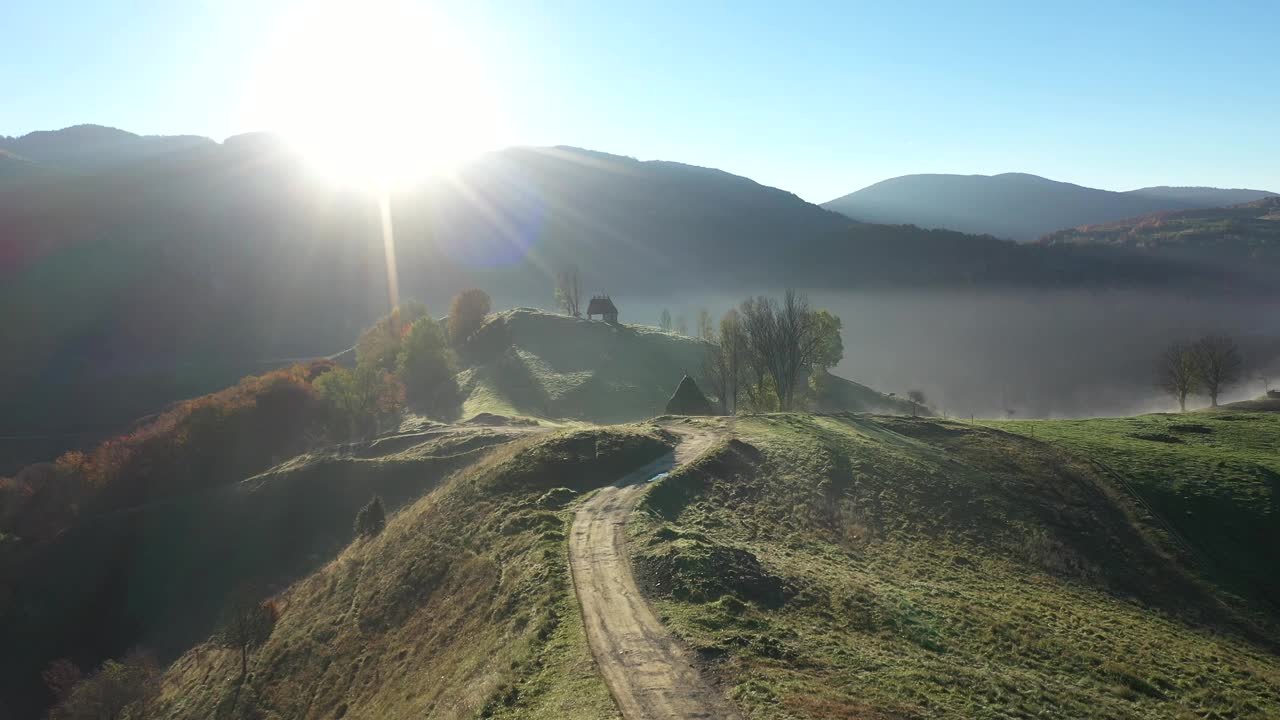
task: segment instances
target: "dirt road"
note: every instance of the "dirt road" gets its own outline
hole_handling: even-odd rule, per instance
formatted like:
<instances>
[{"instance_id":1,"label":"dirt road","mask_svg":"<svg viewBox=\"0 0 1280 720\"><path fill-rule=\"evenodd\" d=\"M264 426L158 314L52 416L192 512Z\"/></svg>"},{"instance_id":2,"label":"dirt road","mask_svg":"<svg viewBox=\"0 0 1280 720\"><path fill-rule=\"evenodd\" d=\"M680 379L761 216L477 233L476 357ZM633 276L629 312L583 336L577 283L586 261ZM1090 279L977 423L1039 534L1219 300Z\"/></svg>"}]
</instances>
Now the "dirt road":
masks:
<instances>
[{"instance_id":1,"label":"dirt road","mask_svg":"<svg viewBox=\"0 0 1280 720\"><path fill-rule=\"evenodd\" d=\"M642 496L648 479L698 457L719 437L713 430L685 426L669 428L683 437L675 452L667 455L597 493L575 513L570 542L570 564L590 646L600 672L626 720L690 718L739 718L729 702L699 674L687 652L657 619L636 586L625 545L627 520Z\"/></svg>"}]
</instances>

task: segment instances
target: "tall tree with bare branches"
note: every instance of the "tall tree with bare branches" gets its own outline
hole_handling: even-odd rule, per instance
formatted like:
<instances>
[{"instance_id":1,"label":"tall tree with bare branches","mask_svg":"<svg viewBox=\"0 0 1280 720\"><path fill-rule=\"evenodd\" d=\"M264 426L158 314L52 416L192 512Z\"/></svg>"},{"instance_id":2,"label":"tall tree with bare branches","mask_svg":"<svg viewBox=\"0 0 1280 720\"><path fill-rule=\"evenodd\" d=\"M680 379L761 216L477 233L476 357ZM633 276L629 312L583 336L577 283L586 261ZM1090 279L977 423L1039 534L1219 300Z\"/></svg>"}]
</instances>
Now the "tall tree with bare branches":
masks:
<instances>
[{"instance_id":1,"label":"tall tree with bare branches","mask_svg":"<svg viewBox=\"0 0 1280 720\"><path fill-rule=\"evenodd\" d=\"M699 311L697 322L697 327L698 337L709 342L716 342L717 339L715 326L710 312L704 308Z\"/></svg>"},{"instance_id":2,"label":"tall tree with bare branches","mask_svg":"<svg viewBox=\"0 0 1280 720\"><path fill-rule=\"evenodd\" d=\"M1199 386L1209 395L1212 407L1217 407L1220 392L1240 379L1244 363L1238 348L1230 337L1219 335L1204 336L1194 344L1193 349Z\"/></svg>"},{"instance_id":3,"label":"tall tree with bare branches","mask_svg":"<svg viewBox=\"0 0 1280 720\"><path fill-rule=\"evenodd\" d=\"M1162 353L1158 367L1157 386L1164 391L1178 400L1181 412L1186 412L1186 398L1197 390L1199 382L1196 354L1191 346L1185 343L1173 343Z\"/></svg>"},{"instance_id":4,"label":"tall tree with bare branches","mask_svg":"<svg viewBox=\"0 0 1280 720\"><path fill-rule=\"evenodd\" d=\"M824 336L821 318L811 307L807 297L789 288L780 303L772 298L760 297L744 302L740 309L749 354L760 375L758 381L766 375L772 382L779 409L786 411L794 408L796 388L804 373L813 367L823 347Z\"/></svg>"},{"instance_id":5,"label":"tall tree with bare branches","mask_svg":"<svg viewBox=\"0 0 1280 720\"><path fill-rule=\"evenodd\" d=\"M576 265L569 265L557 272L556 279L555 298L558 305L568 315L574 317L581 317L580 307L581 295L579 272Z\"/></svg>"},{"instance_id":6,"label":"tall tree with bare branches","mask_svg":"<svg viewBox=\"0 0 1280 720\"><path fill-rule=\"evenodd\" d=\"M746 345L738 310L731 309L721 318L716 345L709 350L703 375L707 378L712 390L718 397L721 413L727 415L736 414L743 379L746 371L745 361Z\"/></svg>"}]
</instances>

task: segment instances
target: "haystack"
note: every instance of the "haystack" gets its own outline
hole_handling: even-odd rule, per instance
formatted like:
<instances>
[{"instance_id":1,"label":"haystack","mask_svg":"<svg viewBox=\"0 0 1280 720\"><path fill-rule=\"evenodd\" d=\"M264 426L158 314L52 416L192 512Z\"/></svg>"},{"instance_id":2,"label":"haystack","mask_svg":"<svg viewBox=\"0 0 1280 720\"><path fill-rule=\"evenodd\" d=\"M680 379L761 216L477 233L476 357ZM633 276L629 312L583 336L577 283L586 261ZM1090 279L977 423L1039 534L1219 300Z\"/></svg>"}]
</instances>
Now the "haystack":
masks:
<instances>
[{"instance_id":1,"label":"haystack","mask_svg":"<svg viewBox=\"0 0 1280 720\"><path fill-rule=\"evenodd\" d=\"M711 404L690 376L685 375L674 393L666 404L666 413L677 415L713 415L714 411Z\"/></svg>"}]
</instances>

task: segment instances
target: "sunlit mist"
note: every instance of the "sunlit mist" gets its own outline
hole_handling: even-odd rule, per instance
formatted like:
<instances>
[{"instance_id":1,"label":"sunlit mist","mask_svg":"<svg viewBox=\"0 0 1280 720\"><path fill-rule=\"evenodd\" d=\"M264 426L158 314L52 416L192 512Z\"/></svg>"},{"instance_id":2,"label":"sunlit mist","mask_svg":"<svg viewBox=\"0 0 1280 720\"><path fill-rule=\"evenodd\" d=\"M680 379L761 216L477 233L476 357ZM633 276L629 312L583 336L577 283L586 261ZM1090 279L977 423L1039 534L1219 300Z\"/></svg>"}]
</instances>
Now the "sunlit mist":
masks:
<instances>
[{"instance_id":1,"label":"sunlit mist","mask_svg":"<svg viewBox=\"0 0 1280 720\"><path fill-rule=\"evenodd\" d=\"M465 158L500 144L505 136L499 105L500 94L491 84L481 54L443 18L396 0L365 2L330 2L299 5L284 16L260 62L259 76L248 111L284 135L327 177L352 185L383 188L446 171Z\"/></svg>"}]
</instances>

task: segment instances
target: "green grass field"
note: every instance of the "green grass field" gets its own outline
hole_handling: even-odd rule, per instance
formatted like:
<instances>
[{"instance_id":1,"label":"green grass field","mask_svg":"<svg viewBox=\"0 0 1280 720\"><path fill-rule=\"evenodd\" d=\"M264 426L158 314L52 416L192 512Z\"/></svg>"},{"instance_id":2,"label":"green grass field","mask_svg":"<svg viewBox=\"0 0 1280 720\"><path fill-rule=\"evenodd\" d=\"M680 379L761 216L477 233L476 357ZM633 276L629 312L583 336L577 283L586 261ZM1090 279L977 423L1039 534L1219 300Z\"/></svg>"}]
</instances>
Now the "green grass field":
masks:
<instances>
[{"instance_id":1,"label":"green grass field","mask_svg":"<svg viewBox=\"0 0 1280 720\"><path fill-rule=\"evenodd\" d=\"M990 422L985 424L1049 443L1093 462L1109 474L1120 477L1188 546L1203 571L1230 591L1280 611L1280 412L1242 412L1228 408L1180 415L1157 414L1128 418L1047 421Z\"/></svg>"},{"instance_id":2,"label":"green grass field","mask_svg":"<svg viewBox=\"0 0 1280 720\"><path fill-rule=\"evenodd\" d=\"M1203 718L1280 717L1280 666L1274 625L1261 625L1243 608L1223 603L1213 587L1180 562L1177 548L1144 519L1142 509L1085 459L1039 440L966 424L899 418L776 415L740 419L734 442L664 480L651 492L632 527L634 565L666 623L693 647L750 718ZM1275 462L1257 443L1269 433L1271 418L1251 418L1223 431L1217 441L1260 463ZM1173 455L1149 477L1191 472Z\"/></svg>"},{"instance_id":3,"label":"green grass field","mask_svg":"<svg viewBox=\"0 0 1280 720\"><path fill-rule=\"evenodd\" d=\"M700 665L750 718L1268 718L1280 716L1280 618L1260 591L1280 546L1263 542L1274 529L1277 414L1230 411L1121 419L969 423L889 416L782 414L740 417L710 453L653 484L630 525L634 571L662 620L693 649ZM441 718L617 718L617 711L591 660L567 568L566 534L577 501L666 449L669 438L651 425L558 430L497 447L391 517L382 536L357 542L279 595L284 611L272 639L253 656L250 675L238 691L235 653L203 642L170 667L160 709L165 717Z\"/></svg>"}]
</instances>

